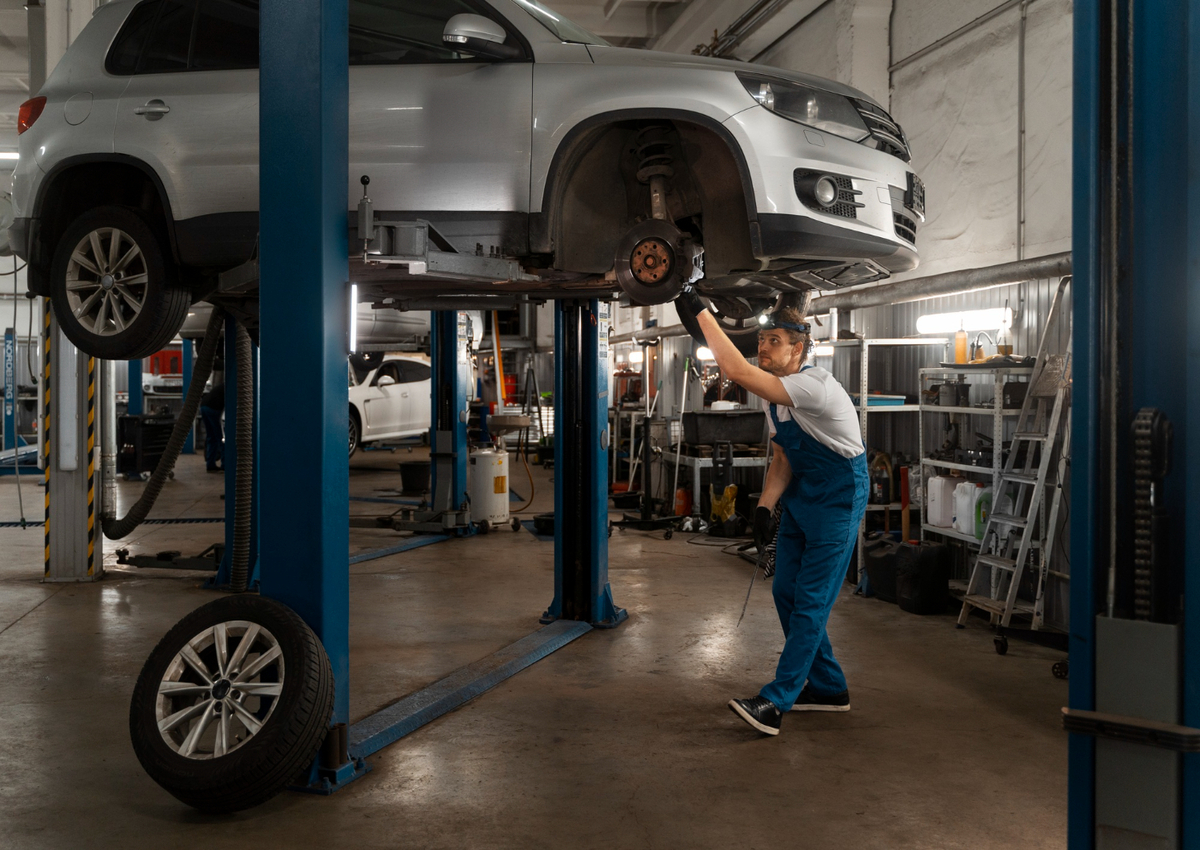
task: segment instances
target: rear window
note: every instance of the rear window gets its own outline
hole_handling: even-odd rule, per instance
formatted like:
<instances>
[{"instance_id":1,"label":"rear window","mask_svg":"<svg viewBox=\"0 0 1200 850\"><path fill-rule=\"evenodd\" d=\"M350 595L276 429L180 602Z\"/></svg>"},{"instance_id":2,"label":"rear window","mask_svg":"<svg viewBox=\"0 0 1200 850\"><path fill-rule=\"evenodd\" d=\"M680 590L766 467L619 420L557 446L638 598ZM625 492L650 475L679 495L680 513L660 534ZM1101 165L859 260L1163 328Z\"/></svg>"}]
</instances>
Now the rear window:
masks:
<instances>
[{"instance_id":1,"label":"rear window","mask_svg":"<svg viewBox=\"0 0 1200 850\"><path fill-rule=\"evenodd\" d=\"M106 61L106 70L118 75L214 70L252 69L259 67L259 0L147 0L133 10L115 40ZM471 0L349 0L349 61L351 65L416 64L481 60L473 55L448 47L441 39L446 22L456 14L480 14L486 10ZM509 43L518 43L510 30Z\"/></svg>"}]
</instances>

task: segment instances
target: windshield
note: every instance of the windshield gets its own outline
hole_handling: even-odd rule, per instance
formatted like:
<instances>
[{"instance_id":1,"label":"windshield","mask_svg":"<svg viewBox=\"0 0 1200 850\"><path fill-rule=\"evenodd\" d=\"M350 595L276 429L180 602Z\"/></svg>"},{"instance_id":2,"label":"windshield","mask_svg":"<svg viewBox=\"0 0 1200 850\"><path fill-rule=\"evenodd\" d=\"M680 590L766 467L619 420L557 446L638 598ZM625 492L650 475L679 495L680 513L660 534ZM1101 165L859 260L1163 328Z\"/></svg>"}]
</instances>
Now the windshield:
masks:
<instances>
[{"instance_id":1,"label":"windshield","mask_svg":"<svg viewBox=\"0 0 1200 850\"><path fill-rule=\"evenodd\" d=\"M539 22L564 42L611 46L608 42L561 15L551 10L535 0L516 0L514 1L527 10Z\"/></svg>"}]
</instances>

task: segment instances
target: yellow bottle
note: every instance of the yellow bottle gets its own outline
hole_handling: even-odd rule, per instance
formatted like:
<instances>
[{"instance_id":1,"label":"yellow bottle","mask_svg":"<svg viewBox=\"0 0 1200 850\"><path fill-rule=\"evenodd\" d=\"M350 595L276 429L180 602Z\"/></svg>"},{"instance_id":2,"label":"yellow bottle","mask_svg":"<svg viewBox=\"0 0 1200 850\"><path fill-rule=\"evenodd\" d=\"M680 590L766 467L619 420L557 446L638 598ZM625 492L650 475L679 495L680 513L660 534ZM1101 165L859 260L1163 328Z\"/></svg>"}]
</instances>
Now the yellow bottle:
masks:
<instances>
[{"instance_id":1,"label":"yellow bottle","mask_svg":"<svg viewBox=\"0 0 1200 850\"><path fill-rule=\"evenodd\" d=\"M968 360L968 336L964 328L960 326L960 330L955 333L955 363L966 363Z\"/></svg>"}]
</instances>

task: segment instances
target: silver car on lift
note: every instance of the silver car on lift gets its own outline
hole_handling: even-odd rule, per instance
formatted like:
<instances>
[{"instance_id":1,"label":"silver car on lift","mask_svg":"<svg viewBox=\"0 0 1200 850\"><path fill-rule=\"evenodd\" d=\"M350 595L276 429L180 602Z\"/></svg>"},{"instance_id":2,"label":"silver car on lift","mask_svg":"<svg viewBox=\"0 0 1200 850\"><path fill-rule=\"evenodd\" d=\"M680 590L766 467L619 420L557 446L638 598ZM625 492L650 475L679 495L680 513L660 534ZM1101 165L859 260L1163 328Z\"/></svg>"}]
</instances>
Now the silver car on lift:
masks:
<instances>
[{"instance_id":1,"label":"silver car on lift","mask_svg":"<svg viewBox=\"0 0 1200 850\"><path fill-rule=\"evenodd\" d=\"M690 279L715 303L728 330L752 332L751 321L780 294L866 282L917 266L916 233L924 214L924 189L911 167L906 135L869 96L833 81L749 64L613 47L533 0L350 0L350 161L347 209L363 195L360 177L369 176L374 210L387 218L428 221L430 241L444 251L516 260L522 279L505 284L420 275L417 266L380 266L353 246L350 274L364 300L429 308L431 297L496 292L544 298L564 292L625 293L634 303L664 303ZM52 299L64 331L82 350L106 358L136 358L156 350L175 334L193 300L220 300L218 274L253 257L258 229L258 0L117 0L101 6L38 94L21 106L11 242L29 266L29 289ZM351 217L350 246L367 245L374 234L356 234Z\"/></svg>"}]
</instances>

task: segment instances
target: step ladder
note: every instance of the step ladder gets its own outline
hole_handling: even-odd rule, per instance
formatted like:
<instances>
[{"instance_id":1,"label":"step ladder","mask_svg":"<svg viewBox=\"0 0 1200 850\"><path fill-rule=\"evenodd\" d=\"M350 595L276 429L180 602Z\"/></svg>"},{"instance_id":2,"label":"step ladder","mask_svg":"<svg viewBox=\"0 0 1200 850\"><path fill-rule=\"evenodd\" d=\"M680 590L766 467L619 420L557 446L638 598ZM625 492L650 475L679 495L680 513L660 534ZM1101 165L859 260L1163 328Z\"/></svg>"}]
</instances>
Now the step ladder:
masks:
<instances>
[{"instance_id":1,"label":"step ladder","mask_svg":"<svg viewBox=\"0 0 1200 850\"><path fill-rule=\"evenodd\" d=\"M1041 628L1044 618L1044 592L1055 541L1064 480L1068 470L1070 454L1070 410L1071 342L1063 354L1049 354L1045 348L1060 319L1060 303L1070 277L1063 277L1056 290L1040 343L1027 393L1017 420L1017 425L992 504L957 623L963 627L973 607L989 612L992 623L1006 629L1015 614L1031 617L1031 630ZM1037 579L1033 603L1018 600L1018 592L1033 550L1037 550ZM1057 457L1055 476L1050 480L1051 462ZM1045 511L1047 485L1054 489Z\"/></svg>"}]
</instances>

